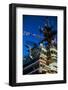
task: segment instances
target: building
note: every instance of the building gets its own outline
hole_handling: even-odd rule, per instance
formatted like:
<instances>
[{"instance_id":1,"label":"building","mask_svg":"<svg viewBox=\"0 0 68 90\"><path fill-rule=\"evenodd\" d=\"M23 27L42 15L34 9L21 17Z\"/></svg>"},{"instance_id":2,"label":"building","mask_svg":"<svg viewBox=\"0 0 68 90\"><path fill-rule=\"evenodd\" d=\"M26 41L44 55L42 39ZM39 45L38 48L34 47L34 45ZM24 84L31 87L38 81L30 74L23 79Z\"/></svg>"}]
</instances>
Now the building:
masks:
<instances>
[{"instance_id":1,"label":"building","mask_svg":"<svg viewBox=\"0 0 68 90\"><path fill-rule=\"evenodd\" d=\"M48 51L46 47L43 46L43 43L41 43L39 48L34 48L31 53L32 53L30 57L33 57L31 58L30 58L30 62L26 65L24 67L23 73L26 74L37 74L50 73L57 73L57 48L56 47L52 45L52 47L51 45L49 51L50 49L50 60L48 60L48 54L47 56ZM36 51L37 49L37 53ZM38 53L39 52L41 53ZM35 56L34 57L34 55L35 55ZM37 55L39 56L36 56ZM36 57L36 58L35 59L35 57Z\"/></svg>"}]
</instances>

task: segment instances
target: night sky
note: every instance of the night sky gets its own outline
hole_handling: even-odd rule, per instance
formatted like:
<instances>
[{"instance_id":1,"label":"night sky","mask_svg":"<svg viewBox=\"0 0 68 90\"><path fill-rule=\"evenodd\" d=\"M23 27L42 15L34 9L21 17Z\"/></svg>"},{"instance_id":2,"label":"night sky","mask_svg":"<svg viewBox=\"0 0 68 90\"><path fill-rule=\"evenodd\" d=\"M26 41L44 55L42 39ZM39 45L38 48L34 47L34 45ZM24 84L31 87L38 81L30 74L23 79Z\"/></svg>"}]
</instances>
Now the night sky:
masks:
<instances>
[{"instance_id":1,"label":"night sky","mask_svg":"<svg viewBox=\"0 0 68 90\"><path fill-rule=\"evenodd\" d=\"M26 31L34 34L39 35L42 37L44 36L42 35L44 34L40 33L40 28L43 28L46 23L47 25L47 19L46 21L47 16L40 16L26 15L21 16L23 17L23 30L22 28L23 32ZM24 56L28 56L29 55L28 48L24 46L27 44L27 41L33 42L37 44L38 46L39 44L39 42L43 40L38 38L37 38L30 35L26 36L24 33L23 38L23 50ZM49 26L52 26L52 29L56 31L57 29L57 17L55 16L48 16ZM32 43L29 44L32 46L34 45L31 45Z\"/></svg>"}]
</instances>

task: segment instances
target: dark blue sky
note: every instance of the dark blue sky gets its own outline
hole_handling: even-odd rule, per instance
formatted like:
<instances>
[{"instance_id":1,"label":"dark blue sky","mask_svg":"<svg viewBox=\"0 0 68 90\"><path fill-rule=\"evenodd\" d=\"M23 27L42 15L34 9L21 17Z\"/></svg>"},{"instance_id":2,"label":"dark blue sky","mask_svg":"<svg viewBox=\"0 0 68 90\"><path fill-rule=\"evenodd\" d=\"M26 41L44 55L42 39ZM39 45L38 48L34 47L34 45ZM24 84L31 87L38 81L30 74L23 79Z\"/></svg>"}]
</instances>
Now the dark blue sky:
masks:
<instances>
[{"instance_id":1,"label":"dark blue sky","mask_svg":"<svg viewBox=\"0 0 68 90\"><path fill-rule=\"evenodd\" d=\"M42 36L42 35L39 30L40 27L45 27L43 26L47 23L46 18L47 16L39 16L27 15L23 15L23 33L25 31L30 32L34 34ZM23 49L24 56L26 56L30 53L27 51L29 49L24 46L28 43L26 42L29 41L37 43L37 44L41 41L43 40L41 39L39 39L35 37L28 35L29 36L24 35L23 38L23 45L24 51ZM53 30L57 30L57 17L55 16L48 16L49 25L50 26L54 27L52 28Z\"/></svg>"}]
</instances>

